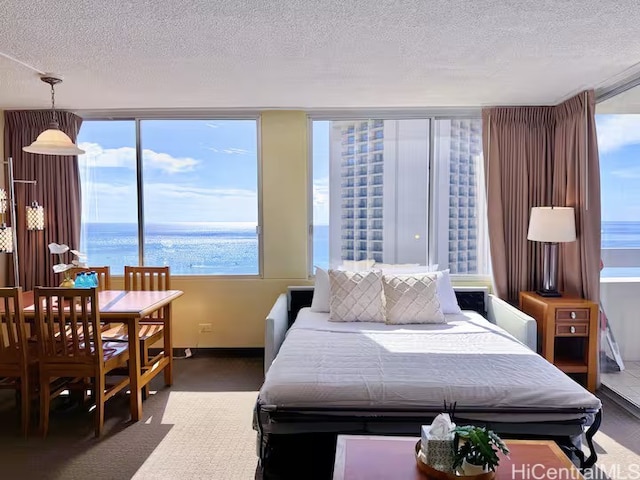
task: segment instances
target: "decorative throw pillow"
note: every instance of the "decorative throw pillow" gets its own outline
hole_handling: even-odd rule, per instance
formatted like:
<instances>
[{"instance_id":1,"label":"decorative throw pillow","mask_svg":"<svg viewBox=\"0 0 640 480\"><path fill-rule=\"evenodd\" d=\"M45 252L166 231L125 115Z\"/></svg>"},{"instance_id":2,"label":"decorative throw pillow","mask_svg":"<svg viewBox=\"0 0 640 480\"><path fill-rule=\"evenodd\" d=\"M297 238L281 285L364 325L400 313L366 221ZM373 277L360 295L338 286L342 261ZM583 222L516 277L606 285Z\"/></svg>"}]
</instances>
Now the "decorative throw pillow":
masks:
<instances>
[{"instance_id":1,"label":"decorative throw pillow","mask_svg":"<svg viewBox=\"0 0 640 480\"><path fill-rule=\"evenodd\" d=\"M370 322L384 322L383 288L381 278L381 272L377 271L355 272L336 270L329 270L330 290L331 294L330 303L330 321L343 322L363 321Z\"/></svg>"},{"instance_id":2,"label":"decorative throw pillow","mask_svg":"<svg viewBox=\"0 0 640 480\"><path fill-rule=\"evenodd\" d=\"M315 285L310 310L314 312L330 312L330 294L329 277L327 271L316 266L315 277Z\"/></svg>"},{"instance_id":3,"label":"decorative throw pillow","mask_svg":"<svg viewBox=\"0 0 640 480\"><path fill-rule=\"evenodd\" d=\"M386 302L386 323L391 324L434 323L446 323L437 294L437 276L434 272L424 274L382 275L383 285Z\"/></svg>"}]
</instances>

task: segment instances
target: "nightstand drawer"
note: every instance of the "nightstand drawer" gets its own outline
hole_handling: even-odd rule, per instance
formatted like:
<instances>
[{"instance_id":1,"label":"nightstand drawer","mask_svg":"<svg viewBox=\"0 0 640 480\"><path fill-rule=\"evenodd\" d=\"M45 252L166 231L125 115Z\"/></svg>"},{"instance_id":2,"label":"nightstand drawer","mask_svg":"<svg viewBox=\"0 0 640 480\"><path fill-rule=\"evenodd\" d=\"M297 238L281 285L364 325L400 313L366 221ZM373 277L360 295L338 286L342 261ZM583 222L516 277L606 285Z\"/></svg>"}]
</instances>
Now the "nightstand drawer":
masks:
<instances>
[{"instance_id":1,"label":"nightstand drawer","mask_svg":"<svg viewBox=\"0 0 640 480\"><path fill-rule=\"evenodd\" d=\"M587 308L557 308L555 316L557 321L561 321L565 320L568 321L579 322L583 322L588 323L589 319L590 310Z\"/></svg>"},{"instance_id":2,"label":"nightstand drawer","mask_svg":"<svg viewBox=\"0 0 640 480\"><path fill-rule=\"evenodd\" d=\"M556 336L577 336L575 337L584 336L588 336L589 332L589 324L585 322L575 321L558 321L556 324Z\"/></svg>"}]
</instances>

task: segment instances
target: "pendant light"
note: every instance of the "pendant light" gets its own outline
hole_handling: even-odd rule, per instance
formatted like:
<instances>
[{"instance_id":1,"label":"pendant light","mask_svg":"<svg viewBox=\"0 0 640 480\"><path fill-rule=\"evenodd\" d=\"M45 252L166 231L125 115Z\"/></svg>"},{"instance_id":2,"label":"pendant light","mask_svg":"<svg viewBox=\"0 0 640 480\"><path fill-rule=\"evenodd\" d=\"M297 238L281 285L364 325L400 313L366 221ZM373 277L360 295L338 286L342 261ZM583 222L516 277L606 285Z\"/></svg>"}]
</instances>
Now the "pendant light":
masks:
<instances>
[{"instance_id":1,"label":"pendant light","mask_svg":"<svg viewBox=\"0 0 640 480\"><path fill-rule=\"evenodd\" d=\"M41 133L31 145L23 147L23 151L34 154L53 155L65 156L72 155L79 155L85 153L82 149L78 148L72 141L69 136L60 130L55 107L55 94L54 85L61 83L63 79L48 75L40 77L42 81L50 85L51 89L52 119L47 130Z\"/></svg>"}]
</instances>

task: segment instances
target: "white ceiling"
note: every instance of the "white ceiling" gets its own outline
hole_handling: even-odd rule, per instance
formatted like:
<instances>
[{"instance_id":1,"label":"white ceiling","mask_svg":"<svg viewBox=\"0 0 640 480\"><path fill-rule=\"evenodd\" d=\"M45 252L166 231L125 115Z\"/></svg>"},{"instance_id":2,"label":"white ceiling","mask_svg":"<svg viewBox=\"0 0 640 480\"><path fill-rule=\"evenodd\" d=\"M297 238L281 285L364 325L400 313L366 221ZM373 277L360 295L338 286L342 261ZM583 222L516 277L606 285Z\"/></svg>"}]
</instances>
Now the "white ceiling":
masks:
<instances>
[{"instance_id":1,"label":"white ceiling","mask_svg":"<svg viewBox=\"0 0 640 480\"><path fill-rule=\"evenodd\" d=\"M555 103L582 89L600 86L640 61L640 3L636 0L241 0L91 0L79 1L57 0L0 0L0 51L40 70L61 74L66 81L56 91L57 104L67 109L217 108L321 108L465 106ZM48 86L39 81L36 72L0 56L0 108L47 108L49 100Z\"/></svg>"}]
</instances>

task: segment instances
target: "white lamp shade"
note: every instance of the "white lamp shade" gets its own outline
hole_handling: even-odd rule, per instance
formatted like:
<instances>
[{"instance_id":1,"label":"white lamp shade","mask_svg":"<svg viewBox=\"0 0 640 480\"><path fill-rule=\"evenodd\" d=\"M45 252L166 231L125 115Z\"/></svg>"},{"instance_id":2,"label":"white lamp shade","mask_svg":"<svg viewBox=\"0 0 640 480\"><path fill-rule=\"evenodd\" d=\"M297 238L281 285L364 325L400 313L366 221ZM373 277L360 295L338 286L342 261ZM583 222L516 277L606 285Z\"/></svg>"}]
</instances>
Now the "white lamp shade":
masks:
<instances>
[{"instance_id":1,"label":"white lamp shade","mask_svg":"<svg viewBox=\"0 0 640 480\"><path fill-rule=\"evenodd\" d=\"M26 218L27 230L44 230L44 220L45 220L43 207L35 202L30 206L26 206Z\"/></svg>"},{"instance_id":2,"label":"white lamp shade","mask_svg":"<svg viewBox=\"0 0 640 480\"><path fill-rule=\"evenodd\" d=\"M7 253L13 253L13 236L12 227L2 226L0 229L0 252Z\"/></svg>"},{"instance_id":3,"label":"white lamp shade","mask_svg":"<svg viewBox=\"0 0 640 480\"><path fill-rule=\"evenodd\" d=\"M576 240L575 217L575 212L573 207L532 207L531 212L527 240L552 243L567 242L572 242Z\"/></svg>"},{"instance_id":4,"label":"white lamp shade","mask_svg":"<svg viewBox=\"0 0 640 480\"><path fill-rule=\"evenodd\" d=\"M66 155L77 155L84 154L85 151L77 147L65 133L58 129L50 128L41 133L31 145L23 147L23 151L34 154L57 155L65 156Z\"/></svg>"}]
</instances>

